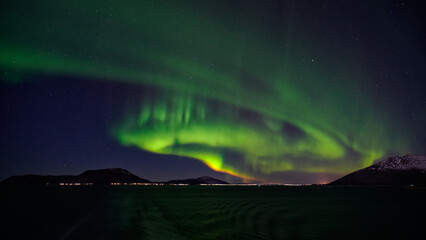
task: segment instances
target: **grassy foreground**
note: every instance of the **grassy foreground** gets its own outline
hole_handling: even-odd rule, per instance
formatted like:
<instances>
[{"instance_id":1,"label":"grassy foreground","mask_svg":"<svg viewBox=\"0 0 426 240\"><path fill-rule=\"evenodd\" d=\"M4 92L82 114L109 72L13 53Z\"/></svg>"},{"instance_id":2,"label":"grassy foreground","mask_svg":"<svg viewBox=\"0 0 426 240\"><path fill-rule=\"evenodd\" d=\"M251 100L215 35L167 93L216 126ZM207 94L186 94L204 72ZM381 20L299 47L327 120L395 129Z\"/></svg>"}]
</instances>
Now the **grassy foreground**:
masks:
<instances>
[{"instance_id":1,"label":"grassy foreground","mask_svg":"<svg viewBox=\"0 0 426 240\"><path fill-rule=\"evenodd\" d=\"M407 239L424 234L423 230L425 213L426 189L394 187L340 187L318 186L292 187L275 186L249 187L223 186L41 186L1 186L1 233L9 239L164 239L169 240L178 239Z\"/></svg>"}]
</instances>

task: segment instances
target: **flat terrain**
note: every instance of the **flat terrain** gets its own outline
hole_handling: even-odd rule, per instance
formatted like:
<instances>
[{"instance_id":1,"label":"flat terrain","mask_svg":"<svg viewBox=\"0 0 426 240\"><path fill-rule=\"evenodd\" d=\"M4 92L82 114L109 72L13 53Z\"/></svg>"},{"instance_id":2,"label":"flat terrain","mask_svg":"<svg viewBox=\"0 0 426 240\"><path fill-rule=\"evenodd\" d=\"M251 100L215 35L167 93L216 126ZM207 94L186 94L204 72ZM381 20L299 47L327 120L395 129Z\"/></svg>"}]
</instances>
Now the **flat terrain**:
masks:
<instances>
[{"instance_id":1,"label":"flat terrain","mask_svg":"<svg viewBox=\"0 0 426 240\"><path fill-rule=\"evenodd\" d=\"M273 186L269 187L201 186L0 186L1 194L1 239L203 239L402 239L425 238L424 233L426 206L426 189L396 187L347 187L315 186L295 187Z\"/></svg>"}]
</instances>

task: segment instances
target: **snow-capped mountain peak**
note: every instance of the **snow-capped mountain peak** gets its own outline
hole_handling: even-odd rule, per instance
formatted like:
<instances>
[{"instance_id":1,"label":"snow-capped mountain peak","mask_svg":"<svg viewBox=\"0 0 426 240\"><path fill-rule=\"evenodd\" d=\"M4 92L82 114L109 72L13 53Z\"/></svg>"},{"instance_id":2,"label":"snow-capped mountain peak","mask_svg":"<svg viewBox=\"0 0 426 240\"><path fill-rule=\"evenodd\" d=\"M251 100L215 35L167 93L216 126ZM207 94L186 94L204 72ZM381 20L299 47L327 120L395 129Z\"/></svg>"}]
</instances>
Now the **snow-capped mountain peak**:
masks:
<instances>
[{"instance_id":1,"label":"snow-capped mountain peak","mask_svg":"<svg viewBox=\"0 0 426 240\"><path fill-rule=\"evenodd\" d=\"M372 170L383 170L388 169L401 170L416 169L426 171L426 155L405 155L407 156L399 157L401 156L390 157L386 158L386 159L376 163L369 167Z\"/></svg>"}]
</instances>

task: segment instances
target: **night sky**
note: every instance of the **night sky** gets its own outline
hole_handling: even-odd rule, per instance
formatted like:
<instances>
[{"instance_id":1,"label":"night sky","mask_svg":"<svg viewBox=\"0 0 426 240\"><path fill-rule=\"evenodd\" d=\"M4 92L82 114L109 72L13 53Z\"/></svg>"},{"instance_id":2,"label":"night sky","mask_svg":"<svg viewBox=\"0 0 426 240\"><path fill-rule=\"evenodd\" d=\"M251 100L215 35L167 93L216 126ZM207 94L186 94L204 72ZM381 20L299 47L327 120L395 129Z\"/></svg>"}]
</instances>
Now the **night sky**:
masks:
<instances>
[{"instance_id":1,"label":"night sky","mask_svg":"<svg viewBox=\"0 0 426 240\"><path fill-rule=\"evenodd\" d=\"M0 179L19 174L78 174L89 169L117 167L125 168L141 177L156 181L207 175L232 182L266 181L289 183L325 183L388 156L426 153L425 12L425 1L189 1L118 1L1 1L0 6L0 137Z\"/></svg>"}]
</instances>

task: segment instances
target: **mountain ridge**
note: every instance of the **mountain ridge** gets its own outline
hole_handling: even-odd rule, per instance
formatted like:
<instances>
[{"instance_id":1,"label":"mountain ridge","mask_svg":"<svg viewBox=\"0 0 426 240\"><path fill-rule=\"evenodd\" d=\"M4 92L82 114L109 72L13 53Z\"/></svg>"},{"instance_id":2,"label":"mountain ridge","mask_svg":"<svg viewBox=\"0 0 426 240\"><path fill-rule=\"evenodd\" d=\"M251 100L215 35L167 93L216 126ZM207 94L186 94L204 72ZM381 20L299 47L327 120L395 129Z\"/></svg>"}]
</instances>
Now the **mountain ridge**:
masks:
<instances>
[{"instance_id":1,"label":"mountain ridge","mask_svg":"<svg viewBox=\"0 0 426 240\"><path fill-rule=\"evenodd\" d=\"M50 185L48 184L56 185L74 183L85 185L89 185L96 184L94 185L118 183L154 183L152 181L145 179L133 174L128 170L120 168L107 168L103 169L87 170L78 175L43 175L31 174L11 176L2 181L1 184L17 184ZM191 185L208 184L228 184L227 182L207 176L201 176L203 177L176 180L172 180L164 182L156 182L156 183L169 184L187 184Z\"/></svg>"},{"instance_id":2,"label":"mountain ridge","mask_svg":"<svg viewBox=\"0 0 426 240\"><path fill-rule=\"evenodd\" d=\"M116 182L125 183L129 182L136 183L150 183L151 181L139 177L133 174L126 169L118 168L105 168L107 169L88 170L78 175L40 175L32 174L13 176L9 177L0 183L5 184L48 184L75 183L107 184Z\"/></svg>"},{"instance_id":3,"label":"mountain ridge","mask_svg":"<svg viewBox=\"0 0 426 240\"><path fill-rule=\"evenodd\" d=\"M398 156L390 157L373 164L370 166L350 173L328 184L331 185L407 185L426 186L426 155L406 155L404 156Z\"/></svg>"}]
</instances>

